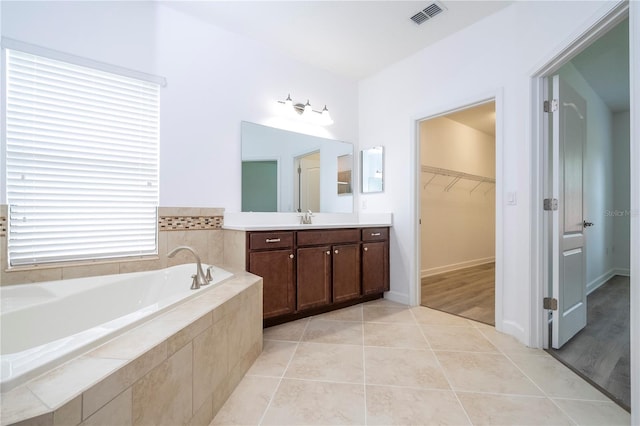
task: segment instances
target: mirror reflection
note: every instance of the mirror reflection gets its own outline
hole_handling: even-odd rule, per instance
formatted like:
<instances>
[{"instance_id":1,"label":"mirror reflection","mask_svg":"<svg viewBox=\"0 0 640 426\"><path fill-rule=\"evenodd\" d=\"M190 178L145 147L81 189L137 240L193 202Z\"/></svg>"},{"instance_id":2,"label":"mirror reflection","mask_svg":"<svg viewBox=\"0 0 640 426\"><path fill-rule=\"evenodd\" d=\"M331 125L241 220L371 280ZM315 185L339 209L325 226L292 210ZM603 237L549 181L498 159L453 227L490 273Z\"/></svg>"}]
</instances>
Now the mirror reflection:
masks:
<instances>
[{"instance_id":1,"label":"mirror reflection","mask_svg":"<svg viewBox=\"0 0 640 426\"><path fill-rule=\"evenodd\" d=\"M352 178L353 156L350 154L338 156L338 162L337 187L338 195L347 195L352 193Z\"/></svg>"},{"instance_id":2,"label":"mirror reflection","mask_svg":"<svg viewBox=\"0 0 640 426\"><path fill-rule=\"evenodd\" d=\"M353 213L352 179L353 161L353 146L349 143L298 133L242 121L242 212L286 212L307 211L333 213Z\"/></svg>"},{"instance_id":3,"label":"mirror reflection","mask_svg":"<svg viewBox=\"0 0 640 426\"><path fill-rule=\"evenodd\" d=\"M384 184L384 150L382 146L379 146L361 151L361 166L362 176L361 189L363 193L369 193L382 192Z\"/></svg>"}]
</instances>

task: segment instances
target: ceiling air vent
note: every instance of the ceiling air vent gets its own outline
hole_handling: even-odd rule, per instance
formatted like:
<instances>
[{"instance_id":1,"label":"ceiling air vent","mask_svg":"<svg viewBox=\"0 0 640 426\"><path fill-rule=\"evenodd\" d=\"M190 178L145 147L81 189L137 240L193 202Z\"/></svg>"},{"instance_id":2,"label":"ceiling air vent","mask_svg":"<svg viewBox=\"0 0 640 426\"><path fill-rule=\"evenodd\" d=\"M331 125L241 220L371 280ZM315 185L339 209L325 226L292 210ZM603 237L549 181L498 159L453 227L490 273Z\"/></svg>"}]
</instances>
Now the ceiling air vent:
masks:
<instances>
[{"instance_id":1,"label":"ceiling air vent","mask_svg":"<svg viewBox=\"0 0 640 426\"><path fill-rule=\"evenodd\" d=\"M421 24L429 19L434 17L442 12L447 9L438 2L434 2L425 8L421 11L417 13L410 18L413 21L417 24Z\"/></svg>"}]
</instances>

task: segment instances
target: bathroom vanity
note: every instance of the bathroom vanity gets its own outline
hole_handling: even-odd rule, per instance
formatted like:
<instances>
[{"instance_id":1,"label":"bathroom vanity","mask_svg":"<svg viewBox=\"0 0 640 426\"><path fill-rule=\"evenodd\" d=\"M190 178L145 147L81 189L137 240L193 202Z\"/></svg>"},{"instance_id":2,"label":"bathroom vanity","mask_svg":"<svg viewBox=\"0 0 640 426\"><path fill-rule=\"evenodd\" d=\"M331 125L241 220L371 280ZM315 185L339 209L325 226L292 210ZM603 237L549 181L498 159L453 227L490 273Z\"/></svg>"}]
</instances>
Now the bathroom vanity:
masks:
<instances>
[{"instance_id":1,"label":"bathroom vanity","mask_svg":"<svg viewBox=\"0 0 640 426\"><path fill-rule=\"evenodd\" d=\"M389 290L389 224L383 223L355 224L294 226L264 226L228 227L236 230L235 247L243 246L242 260L247 271L263 278L263 318L265 327L380 298Z\"/></svg>"},{"instance_id":2,"label":"bathroom vanity","mask_svg":"<svg viewBox=\"0 0 640 426\"><path fill-rule=\"evenodd\" d=\"M381 297L384 291L389 291L389 227L366 227L331 229L263 231L251 231L246 233L246 270L263 278L263 315L265 326L272 325Z\"/></svg>"}]
</instances>

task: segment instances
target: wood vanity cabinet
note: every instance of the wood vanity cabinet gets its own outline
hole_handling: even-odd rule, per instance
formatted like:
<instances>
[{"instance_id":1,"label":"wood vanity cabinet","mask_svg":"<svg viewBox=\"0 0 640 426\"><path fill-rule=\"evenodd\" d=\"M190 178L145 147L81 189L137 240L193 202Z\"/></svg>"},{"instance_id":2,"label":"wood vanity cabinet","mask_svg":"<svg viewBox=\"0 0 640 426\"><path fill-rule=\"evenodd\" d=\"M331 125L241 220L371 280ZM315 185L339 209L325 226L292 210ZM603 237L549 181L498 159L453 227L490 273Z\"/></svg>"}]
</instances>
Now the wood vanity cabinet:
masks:
<instances>
[{"instance_id":1,"label":"wood vanity cabinet","mask_svg":"<svg viewBox=\"0 0 640 426\"><path fill-rule=\"evenodd\" d=\"M316 254L317 261L311 262L299 255L297 264L298 278L297 286L298 296L298 310L330 303L335 303L360 297L360 229L332 229L330 230L309 230L297 232L297 238L298 252L308 250ZM322 303L312 305L300 304L301 299L300 295L312 294L323 294Z\"/></svg>"},{"instance_id":2,"label":"wood vanity cabinet","mask_svg":"<svg viewBox=\"0 0 640 426\"><path fill-rule=\"evenodd\" d=\"M294 237L294 232L285 232L269 233L260 232L247 234L247 246L249 250L247 257L247 270L263 278L263 293L269 297L263 297L263 319L294 313L296 308Z\"/></svg>"},{"instance_id":3,"label":"wood vanity cabinet","mask_svg":"<svg viewBox=\"0 0 640 426\"><path fill-rule=\"evenodd\" d=\"M319 247L303 247L297 249L297 310L302 310L330 304L331 300L331 246L321 246Z\"/></svg>"},{"instance_id":4,"label":"wood vanity cabinet","mask_svg":"<svg viewBox=\"0 0 640 426\"><path fill-rule=\"evenodd\" d=\"M389 291L389 257L388 228L368 228L362 230L362 294L365 295Z\"/></svg>"},{"instance_id":5,"label":"wood vanity cabinet","mask_svg":"<svg viewBox=\"0 0 640 426\"><path fill-rule=\"evenodd\" d=\"M332 273L333 293L333 302L335 303L358 298L361 294L361 287L360 274L361 270L360 261L360 243L355 244L345 244L333 246L332 259L332 263L333 269Z\"/></svg>"},{"instance_id":6,"label":"wood vanity cabinet","mask_svg":"<svg viewBox=\"0 0 640 426\"><path fill-rule=\"evenodd\" d=\"M263 300L265 326L272 325L382 297L383 292L389 290L389 227L285 231L279 232L247 231L247 271L263 277Z\"/></svg>"}]
</instances>

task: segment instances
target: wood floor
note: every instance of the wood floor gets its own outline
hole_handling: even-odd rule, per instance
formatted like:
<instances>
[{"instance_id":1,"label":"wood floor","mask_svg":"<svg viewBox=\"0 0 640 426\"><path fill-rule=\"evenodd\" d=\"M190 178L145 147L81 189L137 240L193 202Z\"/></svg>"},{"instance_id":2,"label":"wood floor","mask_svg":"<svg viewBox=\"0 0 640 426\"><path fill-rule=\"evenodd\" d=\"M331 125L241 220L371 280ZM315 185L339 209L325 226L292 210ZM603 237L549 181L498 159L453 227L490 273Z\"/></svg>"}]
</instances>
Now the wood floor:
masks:
<instances>
[{"instance_id":1,"label":"wood floor","mask_svg":"<svg viewBox=\"0 0 640 426\"><path fill-rule=\"evenodd\" d=\"M421 283L421 305L495 326L495 262L481 265L422 278Z\"/></svg>"},{"instance_id":2,"label":"wood floor","mask_svg":"<svg viewBox=\"0 0 640 426\"><path fill-rule=\"evenodd\" d=\"M550 351L553 355L608 393L612 398L629 411L630 406L630 277L615 276L587 297L587 326L560 349Z\"/></svg>"}]
</instances>

